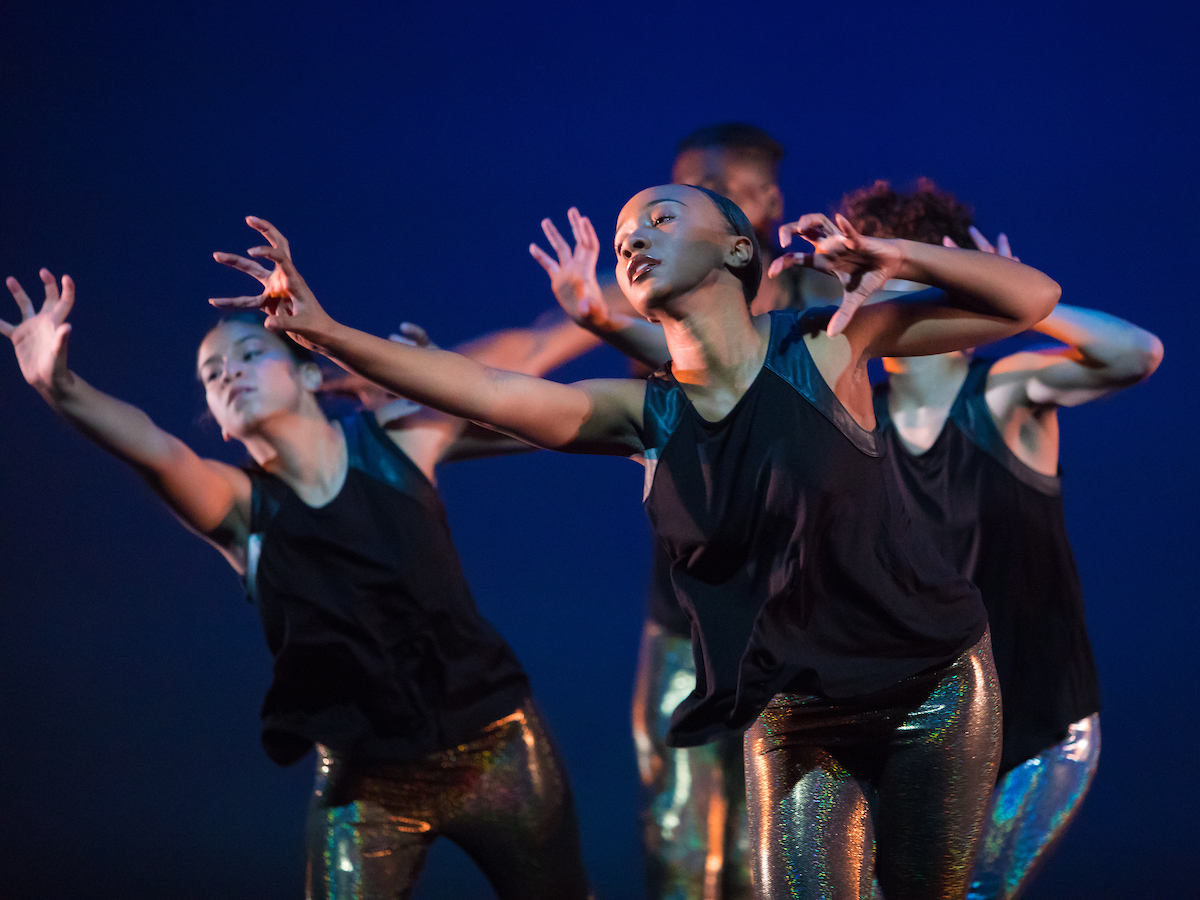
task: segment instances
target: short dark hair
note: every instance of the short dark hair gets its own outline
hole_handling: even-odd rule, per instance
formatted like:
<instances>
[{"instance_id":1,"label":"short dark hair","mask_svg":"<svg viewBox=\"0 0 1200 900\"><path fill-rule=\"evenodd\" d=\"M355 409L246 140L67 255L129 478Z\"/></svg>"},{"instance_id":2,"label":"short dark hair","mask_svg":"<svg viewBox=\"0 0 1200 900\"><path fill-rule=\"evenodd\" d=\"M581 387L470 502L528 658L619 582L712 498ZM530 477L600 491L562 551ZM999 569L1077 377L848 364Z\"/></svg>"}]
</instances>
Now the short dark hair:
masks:
<instances>
[{"instance_id":1,"label":"short dark hair","mask_svg":"<svg viewBox=\"0 0 1200 900\"><path fill-rule=\"evenodd\" d=\"M677 155L693 149L717 149L745 155L768 165L775 176L786 151L783 145L761 128L746 123L730 122L703 127L682 138L677 147Z\"/></svg>"},{"instance_id":2,"label":"short dark hair","mask_svg":"<svg viewBox=\"0 0 1200 900\"><path fill-rule=\"evenodd\" d=\"M299 366L310 363L316 364L316 355L310 350L297 343L284 332L268 331L265 326L266 314L259 310L245 309L247 310L234 310L224 313L212 327L205 333L205 338L223 324L233 322L255 325L261 327L270 334L281 340L295 364Z\"/></svg>"},{"instance_id":3,"label":"short dark hair","mask_svg":"<svg viewBox=\"0 0 1200 900\"><path fill-rule=\"evenodd\" d=\"M735 235L746 237L752 242L752 256L745 266L738 268L730 267L730 271L741 281L746 302L748 306L757 294L762 278L762 257L758 239L752 226L745 214L735 203L722 195L701 186L689 185L693 188L708 196L727 221Z\"/></svg>"},{"instance_id":4,"label":"short dark hair","mask_svg":"<svg viewBox=\"0 0 1200 900\"><path fill-rule=\"evenodd\" d=\"M887 180L877 180L873 185L861 188L843 196L839 210L864 235L886 238L899 238L941 245L943 237L948 236L961 247L975 247L968 230L973 223L973 211L969 206L957 200L952 193L941 190L930 178L922 177L917 180L915 189L907 193L895 191Z\"/></svg>"}]
</instances>

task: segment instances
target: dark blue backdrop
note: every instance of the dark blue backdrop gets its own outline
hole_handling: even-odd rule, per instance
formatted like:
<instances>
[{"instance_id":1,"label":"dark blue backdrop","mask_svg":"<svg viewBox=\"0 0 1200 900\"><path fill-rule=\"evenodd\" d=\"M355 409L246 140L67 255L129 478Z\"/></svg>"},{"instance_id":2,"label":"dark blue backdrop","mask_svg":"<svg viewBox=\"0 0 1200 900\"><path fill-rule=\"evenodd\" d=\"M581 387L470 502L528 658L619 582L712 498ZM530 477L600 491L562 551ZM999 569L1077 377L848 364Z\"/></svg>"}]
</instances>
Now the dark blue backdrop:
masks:
<instances>
[{"instance_id":1,"label":"dark blue backdrop","mask_svg":"<svg viewBox=\"0 0 1200 900\"><path fill-rule=\"evenodd\" d=\"M1103 759L1092 796L1031 898L1192 896L1196 777L1195 581L1186 575L1196 545L1193 407L1185 362L1196 339L1194 218L1197 193L1196 57L1191 19L1149 4L857 5L666 3L583 5L227 2L159 4L24 1L0 10L0 271L35 286L38 265L78 280L71 365L95 384L143 407L162 425L212 456L239 458L199 421L203 398L193 376L195 344L214 317L204 298L243 291L247 280L214 264L209 252L251 246L245 213L269 217L290 237L299 267L336 317L381 333L403 318L422 322L443 345L536 316L550 301L543 274L525 252L542 218L578 203L608 240L616 211L635 190L666 179L675 140L700 125L737 118L765 126L789 147L782 178L790 213L827 209L846 190L882 176L902 183L924 173L975 204L984 233L1007 230L1020 257L1061 281L1065 299L1125 316L1163 336L1167 360L1150 383L1063 416L1068 507L1105 694ZM131 474L55 421L0 346L0 858L6 894L61 898L295 898L302 882L301 831L311 768L276 769L258 749L257 709L270 670L256 615L220 557L174 524ZM573 772L591 873L602 898L638 898L637 784L627 716L649 549L634 463L543 454L446 468L441 488L478 602L524 659ZM480 879L452 847L436 851L419 896L487 897ZM604 351L570 366L563 378L623 372L622 360Z\"/></svg>"}]
</instances>

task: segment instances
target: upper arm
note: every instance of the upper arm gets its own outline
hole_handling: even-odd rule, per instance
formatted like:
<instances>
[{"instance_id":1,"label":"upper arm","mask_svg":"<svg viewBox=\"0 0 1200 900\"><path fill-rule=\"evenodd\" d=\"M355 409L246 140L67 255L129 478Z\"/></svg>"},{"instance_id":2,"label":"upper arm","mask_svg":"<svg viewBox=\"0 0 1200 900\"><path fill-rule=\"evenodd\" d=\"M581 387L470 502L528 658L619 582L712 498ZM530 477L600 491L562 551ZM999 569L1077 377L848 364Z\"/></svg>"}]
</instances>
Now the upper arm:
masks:
<instances>
[{"instance_id":1,"label":"upper arm","mask_svg":"<svg viewBox=\"0 0 1200 900\"><path fill-rule=\"evenodd\" d=\"M966 349L1008 337L1020 329L1010 317L986 314L952 303L943 290L931 289L903 294L889 294L860 308L846 330L852 342L862 347L868 358L923 356Z\"/></svg>"},{"instance_id":2,"label":"upper arm","mask_svg":"<svg viewBox=\"0 0 1200 900\"><path fill-rule=\"evenodd\" d=\"M222 550L236 568L240 568L236 559L244 548L249 531L251 488L249 476L239 468L212 459L202 458L176 438L170 437L165 455L154 465L137 467L142 476L184 525Z\"/></svg>"},{"instance_id":3,"label":"upper arm","mask_svg":"<svg viewBox=\"0 0 1200 900\"><path fill-rule=\"evenodd\" d=\"M1140 366L1135 360L1128 366L1102 365L1089 360L1072 347L1019 352L998 360L989 372L989 381L1017 383L1020 387L1020 402L1030 406L1075 406L1101 397L1141 381L1152 373L1162 354L1152 354Z\"/></svg>"}]
</instances>

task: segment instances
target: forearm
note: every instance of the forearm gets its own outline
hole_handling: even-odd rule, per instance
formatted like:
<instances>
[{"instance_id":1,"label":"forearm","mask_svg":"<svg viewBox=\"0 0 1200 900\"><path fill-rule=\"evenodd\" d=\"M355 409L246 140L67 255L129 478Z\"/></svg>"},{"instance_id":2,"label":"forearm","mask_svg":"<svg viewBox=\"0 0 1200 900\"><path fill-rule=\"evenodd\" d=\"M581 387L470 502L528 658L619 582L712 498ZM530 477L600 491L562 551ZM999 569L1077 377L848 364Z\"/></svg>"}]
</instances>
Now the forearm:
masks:
<instances>
[{"instance_id":1,"label":"forearm","mask_svg":"<svg viewBox=\"0 0 1200 900\"><path fill-rule=\"evenodd\" d=\"M538 446L557 447L574 440L586 411L572 388L520 374L492 368L456 352L409 346L379 338L332 322L321 335L305 335L322 352L346 368L402 396L459 418L485 423Z\"/></svg>"},{"instance_id":2,"label":"forearm","mask_svg":"<svg viewBox=\"0 0 1200 900\"><path fill-rule=\"evenodd\" d=\"M1090 368L1101 370L1116 383L1130 383L1149 376L1158 367L1163 355L1163 343L1153 334L1120 318L1099 311L1061 304L1048 317L1033 326L1033 330L1048 335L1077 351L1077 361Z\"/></svg>"},{"instance_id":3,"label":"forearm","mask_svg":"<svg viewBox=\"0 0 1200 900\"><path fill-rule=\"evenodd\" d=\"M172 454L175 439L161 429L139 408L97 390L73 372L68 371L49 386L36 386L38 391L55 412L103 449L141 470L156 468Z\"/></svg>"},{"instance_id":4,"label":"forearm","mask_svg":"<svg viewBox=\"0 0 1200 900\"><path fill-rule=\"evenodd\" d=\"M670 352L661 326L638 317L617 313L609 316L609 327L591 329L595 336L634 360L644 363L654 369L658 369L670 360ZM590 327L581 321L581 327Z\"/></svg>"},{"instance_id":5,"label":"forearm","mask_svg":"<svg viewBox=\"0 0 1200 900\"><path fill-rule=\"evenodd\" d=\"M132 467L189 528L222 544L230 542L217 533L230 526L230 516L235 500L232 484L217 470L231 468L219 463L203 460L182 441L160 428L139 408L97 390L73 373L68 372L57 378L54 387L39 386L38 390L56 412L98 446Z\"/></svg>"},{"instance_id":6,"label":"forearm","mask_svg":"<svg viewBox=\"0 0 1200 900\"><path fill-rule=\"evenodd\" d=\"M1053 311L1061 291L1056 282L1038 270L1002 256L972 250L950 249L913 241L897 241L902 247L905 259L895 277L934 286L946 292L948 305L993 318L1010 320L1014 332L1032 327Z\"/></svg>"},{"instance_id":7,"label":"forearm","mask_svg":"<svg viewBox=\"0 0 1200 900\"><path fill-rule=\"evenodd\" d=\"M459 345L455 350L487 366L534 376L540 376L591 350L600 344L599 338L577 325L561 313L557 313L552 320L536 322L528 328L509 329L492 333Z\"/></svg>"}]
</instances>

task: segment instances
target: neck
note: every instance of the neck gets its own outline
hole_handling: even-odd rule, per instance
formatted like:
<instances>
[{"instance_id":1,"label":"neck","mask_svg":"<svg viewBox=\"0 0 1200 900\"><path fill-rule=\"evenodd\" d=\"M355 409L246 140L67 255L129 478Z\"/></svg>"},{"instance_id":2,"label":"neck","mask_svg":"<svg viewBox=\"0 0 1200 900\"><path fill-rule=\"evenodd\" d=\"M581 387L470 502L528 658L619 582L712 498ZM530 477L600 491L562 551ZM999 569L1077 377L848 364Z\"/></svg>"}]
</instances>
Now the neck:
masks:
<instances>
[{"instance_id":1,"label":"neck","mask_svg":"<svg viewBox=\"0 0 1200 900\"><path fill-rule=\"evenodd\" d=\"M962 351L929 356L901 358L884 358L884 365L889 377L890 391L902 406L939 406L951 404L959 389L970 360Z\"/></svg>"},{"instance_id":2,"label":"neck","mask_svg":"<svg viewBox=\"0 0 1200 900\"><path fill-rule=\"evenodd\" d=\"M739 284L736 290L720 284L699 288L673 301L658 313L672 360L672 374L682 383L704 386L747 384L756 376L765 354L768 324L765 317L752 318Z\"/></svg>"},{"instance_id":3,"label":"neck","mask_svg":"<svg viewBox=\"0 0 1200 900\"><path fill-rule=\"evenodd\" d=\"M314 400L310 409L282 412L259 424L254 433L241 439L253 459L266 471L278 476L293 486L326 487L341 480L345 451L345 445L339 428L327 419Z\"/></svg>"}]
</instances>

